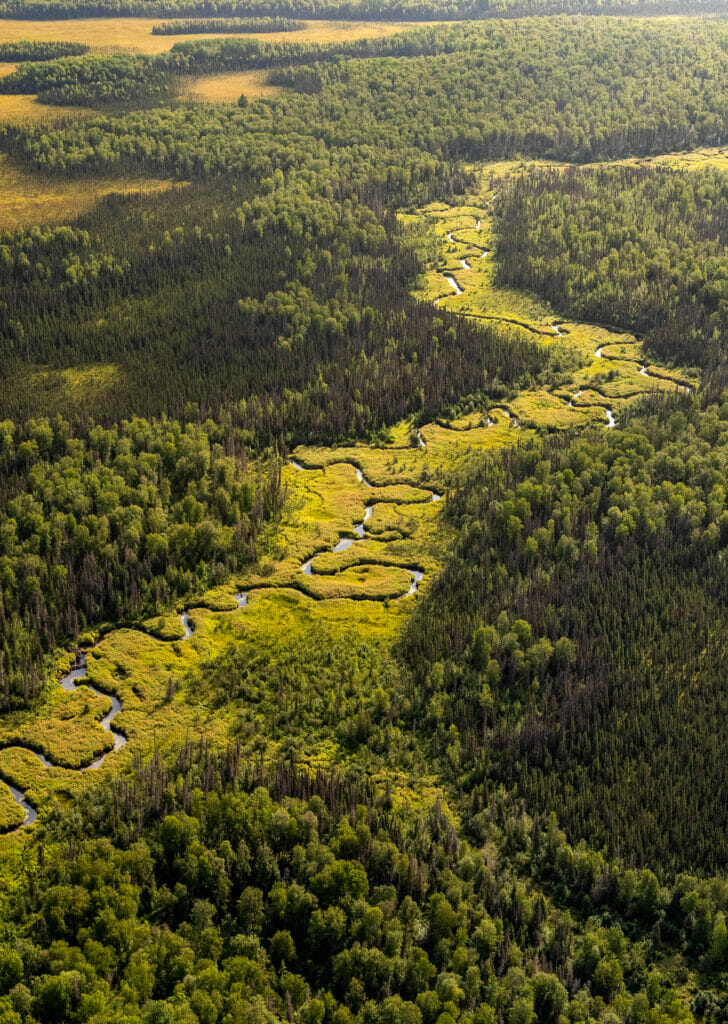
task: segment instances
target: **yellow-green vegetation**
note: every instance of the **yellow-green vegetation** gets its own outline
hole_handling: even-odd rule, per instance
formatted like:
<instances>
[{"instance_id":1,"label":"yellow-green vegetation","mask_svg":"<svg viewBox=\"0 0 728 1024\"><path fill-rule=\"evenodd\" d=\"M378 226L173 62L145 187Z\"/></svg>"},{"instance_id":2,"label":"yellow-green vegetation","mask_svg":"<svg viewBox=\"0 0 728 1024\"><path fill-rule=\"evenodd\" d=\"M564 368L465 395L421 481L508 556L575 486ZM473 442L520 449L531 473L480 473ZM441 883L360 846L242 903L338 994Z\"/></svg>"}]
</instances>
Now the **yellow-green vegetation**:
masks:
<instances>
[{"instance_id":1,"label":"yellow-green vegetation","mask_svg":"<svg viewBox=\"0 0 728 1024\"><path fill-rule=\"evenodd\" d=\"M188 102L209 102L213 103L236 102L242 94L251 100L274 95L283 91L282 87L268 84L269 70L253 70L241 72L233 72L199 77L191 80L180 79L180 98Z\"/></svg>"},{"instance_id":2,"label":"yellow-green vegetation","mask_svg":"<svg viewBox=\"0 0 728 1024\"><path fill-rule=\"evenodd\" d=\"M119 380L119 369L113 364L99 364L94 366L59 369L39 368L30 372L28 383L33 391L51 401L64 397L78 407L90 400L100 401Z\"/></svg>"},{"instance_id":3,"label":"yellow-green vegetation","mask_svg":"<svg viewBox=\"0 0 728 1024\"><path fill-rule=\"evenodd\" d=\"M21 807L13 798L7 787L0 787L0 829L6 830L15 828L21 824L23 820L23 812Z\"/></svg>"},{"instance_id":4,"label":"yellow-green vegetation","mask_svg":"<svg viewBox=\"0 0 728 1024\"><path fill-rule=\"evenodd\" d=\"M81 180L54 178L28 172L20 168L7 156L0 154L0 231L32 224L55 224L65 222L91 209L103 196L113 193L153 193L170 187L170 182L162 179L128 178L85 178ZM46 372L39 370L38 385L44 388L78 388L84 391L87 386L104 387L111 383L114 371L112 366ZM0 121L11 119L16 99L31 107L35 101L30 97L3 96L0 106ZM44 111L51 111L56 115L60 108L51 108L34 104Z\"/></svg>"},{"instance_id":5,"label":"yellow-green vegetation","mask_svg":"<svg viewBox=\"0 0 728 1024\"><path fill-rule=\"evenodd\" d=\"M99 638L88 637L86 680L76 680L77 689L67 693L55 679L48 682L43 700L31 710L17 712L5 718L0 734L0 777L19 787L41 812L55 801L72 799L97 773L77 771L106 753L98 771L120 770L139 752L179 743L192 734L223 742L236 719L235 703L214 708L195 671L203 664L220 657L233 641L257 649L274 641L277 652L290 651L301 637L319 629L333 642L340 636L382 639L388 645L397 637L418 593L440 570L448 538L440 513L443 495L473 451L507 445L529 434L501 407L486 414L476 413L447 422L425 424L418 432L409 421L394 426L384 444L329 448L298 448L283 474L288 498L273 549L252 569L190 601L186 631L180 609L145 621L137 628L114 628ZM327 739L309 750L312 762L337 760L343 753ZM109 732L100 725L111 706L110 693L122 704ZM19 813L8 806L5 828L19 823ZM114 749L114 732L128 740L120 749ZM69 669L67 655L59 661L58 675ZM51 762L45 764L31 751L42 753Z\"/></svg>"},{"instance_id":6,"label":"yellow-green vegetation","mask_svg":"<svg viewBox=\"0 0 728 1024\"><path fill-rule=\"evenodd\" d=\"M332 447L299 447L284 470L285 510L271 550L254 567L192 601L183 623L182 609L145 621L138 629L111 629L88 651L86 673L97 694L83 685L68 693L52 680L39 706L7 717L0 734L0 775L20 788L41 812L55 800L71 799L96 774L77 771L106 753L99 771L119 770L138 753L180 742L191 735L222 741L240 726L235 702L213 703L201 668L222 658L232 643L255 652L268 651L274 662L318 629L332 642L342 636L393 643L417 598L441 568L449 537L441 514L441 501L474 454L526 440L534 430L610 421L622 404L655 387L689 386L689 377L657 366L644 366L639 340L587 324L563 323L538 299L494 287L490 204L499 184L493 168L484 170L482 193L460 208L434 205L421 212L418 241L432 253L421 296L469 316L492 318L550 344L578 351L572 383L550 390L523 391L507 402L416 427L412 422L399 422L380 443ZM49 375L48 386L83 386L84 377L97 388L113 385L114 366L74 371L68 381ZM310 763L338 761L346 755L328 736L306 747ZM111 707L110 693L122 704L110 732L100 723ZM18 822L18 811L3 803L6 827ZM444 291L445 273L457 281L464 294ZM42 752L52 763L44 765L31 750ZM114 750L114 735L128 742Z\"/></svg>"},{"instance_id":7,"label":"yellow-green vegetation","mask_svg":"<svg viewBox=\"0 0 728 1024\"><path fill-rule=\"evenodd\" d=\"M418 213L401 216L405 231L412 236L421 251L429 255L428 269L418 288L418 295L444 309L479 320L496 322L524 337L536 338L547 345L559 344L577 353L582 366L574 372L571 385L548 391L522 391L507 409L525 426L561 428L601 421L610 423L624 404L651 391L695 387L697 374L647 364L639 340L630 334L619 334L596 325L563 321L541 298L495 284L497 238L493 234L492 205L507 178L537 164L533 162L512 162L482 166L478 191L465 204L452 207L436 202ZM726 151L704 151L703 160L723 160L727 169ZM481 426L469 431L473 439L480 433L484 440L493 437ZM680 162L683 156L677 153L668 159Z\"/></svg>"},{"instance_id":8,"label":"yellow-green vegetation","mask_svg":"<svg viewBox=\"0 0 728 1024\"><path fill-rule=\"evenodd\" d=\"M86 44L94 51L107 53L125 51L154 54L169 50L176 42L215 38L220 35L226 38L235 37L228 33L187 34L183 35L152 35L152 28L165 20L158 18L121 17L117 18L86 18L63 20L39 20L3 19L0 25L0 41L4 42L61 40ZM305 22L305 27L295 33L296 41L327 43L366 38L381 38L412 28L414 24L438 24L438 22L421 23L398 22L310 20ZM256 33L255 39L273 42L290 40L290 33L286 32Z\"/></svg>"},{"instance_id":9,"label":"yellow-green vegetation","mask_svg":"<svg viewBox=\"0 0 728 1024\"><path fill-rule=\"evenodd\" d=\"M67 692L55 684L50 690L44 707L43 718L40 722L35 711L17 712L4 717L0 731L0 744L4 747L20 746L29 748L48 757L56 765L68 768L77 768L89 762L113 746L113 740L97 724L110 708L110 699L105 696L100 696L87 689Z\"/></svg>"},{"instance_id":10,"label":"yellow-green vegetation","mask_svg":"<svg viewBox=\"0 0 728 1024\"><path fill-rule=\"evenodd\" d=\"M5 716L0 734L0 775L23 791L32 805L43 809L56 800L71 797L96 774L77 771L114 748L113 734L99 724L111 707L110 693L120 700L121 710L113 719L113 730L129 741L98 769L121 768L137 753L157 746L182 742L189 733L223 741L228 733L232 712L211 709L204 693L195 691L193 670L203 661L220 655L232 641L248 636L253 644L262 636L284 638L284 646L316 623L328 630L394 637L402 621L414 572L431 574L437 569L443 546L437 530L438 504L432 500L432 490L401 483L395 474L382 473L382 486L369 487L346 461L306 472L290 466L285 469L290 495L278 547L270 560L232 586L218 587L196 600L188 613L189 637L177 612L146 620L139 629L112 629L87 651L86 677L69 693L54 680L49 681L43 700L31 710ZM391 545L381 540L360 540L355 529L366 517L368 504L390 510L398 525ZM22 822L22 811L0 805L0 827L10 828ZM334 555L332 550L342 536L352 539L351 547ZM319 551L310 575L302 571L302 565ZM58 675L69 669L68 655L59 662ZM237 587L251 590L244 605Z\"/></svg>"}]
</instances>

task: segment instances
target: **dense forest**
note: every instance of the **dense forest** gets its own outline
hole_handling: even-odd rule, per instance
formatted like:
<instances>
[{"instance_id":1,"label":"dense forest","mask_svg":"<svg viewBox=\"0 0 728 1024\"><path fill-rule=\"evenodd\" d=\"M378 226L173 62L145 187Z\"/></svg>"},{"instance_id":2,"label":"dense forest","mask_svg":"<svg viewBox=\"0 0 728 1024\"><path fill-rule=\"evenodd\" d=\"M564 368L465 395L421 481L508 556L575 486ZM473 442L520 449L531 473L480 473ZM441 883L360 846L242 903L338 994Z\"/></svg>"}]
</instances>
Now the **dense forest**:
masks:
<instances>
[{"instance_id":1,"label":"dense forest","mask_svg":"<svg viewBox=\"0 0 728 1024\"><path fill-rule=\"evenodd\" d=\"M31 703L44 683L44 655L102 621L131 621L159 612L173 601L223 581L230 571L258 557L261 530L279 515L283 499L279 468L273 464L264 475L247 467L246 451L234 430L208 422L200 429L165 421L151 424L137 419L109 430L93 425L85 437L74 436L67 423L59 419L30 421L19 429L10 420L0 424L0 467L2 486L0 505L0 710Z\"/></svg>"},{"instance_id":2,"label":"dense forest","mask_svg":"<svg viewBox=\"0 0 728 1024\"><path fill-rule=\"evenodd\" d=\"M548 169L546 161L620 160L728 143L728 23L720 19L572 18L560 15L713 13L716 2L549 0L280 3L7 0L0 13L37 17L136 13L168 18L156 31L225 35L180 43L160 54L93 52L64 42L7 44L0 55L20 66L0 80L0 92L93 109L85 116L0 127L3 162L49 187L113 177L120 189L71 221L0 231L0 813L0 1020L20 1024L723 1024L728 1018L728 795L726 791L728 603L728 193L724 170L644 165ZM480 20L335 43L296 43L294 17ZM179 79L256 70L282 93L220 104L187 102ZM106 728L104 769L83 774L36 753L43 728L65 738ZM143 620L196 600L200 619L166 645ZM51 684L60 649L88 648L102 634L68 690ZM700 367L700 381L651 365L653 384L689 380L692 390L642 387L641 360ZM371 568L414 576L413 587L375 598L365 590ZM125 748L111 749L110 717L93 717L114 692ZM642 390L618 394L609 359L624 359ZM124 195L127 176L167 178L168 188ZM473 286L473 260L489 257L494 282ZM231 32L292 31L282 42L231 37ZM462 212L457 229L435 220L445 203ZM319 594L295 585L302 572L331 586ZM359 585L356 602L336 591L338 573ZM530 429L529 404L553 416L544 429ZM637 333L630 339L567 317ZM461 314L442 308L455 285ZM535 308L539 325L514 329Z\"/></svg>"},{"instance_id":3,"label":"dense forest","mask_svg":"<svg viewBox=\"0 0 728 1024\"><path fill-rule=\"evenodd\" d=\"M313 1022L393 1024L494 1024L498 1021L629 1020L663 1024L694 1019L675 994L672 976L655 961L651 938L659 932L668 948L677 946L688 964L701 963L707 977L719 977L726 965L726 887L683 875L673 888L660 887L651 871L620 870L597 855L568 845L551 818L534 819L503 796L471 819L471 843L459 835L456 824L441 804L393 810L386 794L359 776L302 772L283 762L263 773L244 759L237 745L218 755L201 745L183 747L174 763L138 764L134 778L106 785L88 796L76 812L60 811L44 826L26 869L31 882L4 919L0 1003L7 1024L25 1021L167 1022ZM693 1009L704 1020L719 1022L725 1001L702 989L694 996Z\"/></svg>"},{"instance_id":4,"label":"dense forest","mask_svg":"<svg viewBox=\"0 0 728 1024\"><path fill-rule=\"evenodd\" d=\"M697 407L688 396L652 401L621 430L588 438L550 437L488 464L447 505L461 533L456 555L413 619L406 647L426 696L422 710L430 719L439 746L452 748L454 722L457 767L487 802L499 781L526 798L528 805L555 809L571 834L635 862L680 870L699 865L710 871L725 869L726 796L722 757L725 690L720 683L727 638L722 608L728 598L725 553L728 542L728 511L725 505L728 405Z\"/></svg>"},{"instance_id":5,"label":"dense forest","mask_svg":"<svg viewBox=\"0 0 728 1024\"><path fill-rule=\"evenodd\" d=\"M80 56L89 51L87 45L78 43L67 42L22 41L15 43L0 43L0 62L50 61L59 58L75 56Z\"/></svg>"},{"instance_id":6,"label":"dense forest","mask_svg":"<svg viewBox=\"0 0 728 1024\"><path fill-rule=\"evenodd\" d=\"M366 20L470 20L566 14L638 16L725 14L723 0L244 0L109 0L1 0L0 17L35 19L97 17L121 15L168 17L232 17L236 16L349 19Z\"/></svg>"},{"instance_id":7,"label":"dense forest","mask_svg":"<svg viewBox=\"0 0 728 1024\"><path fill-rule=\"evenodd\" d=\"M591 171L537 172L517 177L499 196L497 207L499 281L542 294L566 315L620 326L644 334L646 344L658 359L709 366L724 362L728 353L728 184L719 170L700 171L688 176L667 168L617 167Z\"/></svg>"},{"instance_id":8,"label":"dense forest","mask_svg":"<svg viewBox=\"0 0 728 1024\"><path fill-rule=\"evenodd\" d=\"M152 26L152 33L156 35L169 35L215 33L256 33L296 31L305 28L304 23L290 19L279 17L260 17L258 18L226 18L182 19L165 22Z\"/></svg>"},{"instance_id":9,"label":"dense forest","mask_svg":"<svg viewBox=\"0 0 728 1024\"><path fill-rule=\"evenodd\" d=\"M113 200L72 229L36 229L5 237L0 248L0 324L7 354L0 373L14 385L0 397L3 415L23 419L44 400L28 367L104 364L114 373L111 384L82 398L62 390L47 393L45 412L80 421L87 414L112 422L128 415L226 415L256 446L372 435L407 415L429 414L464 394L481 391L494 398L537 375L553 375L554 356L533 343L515 341L495 327L481 327L412 300L407 292L419 268L414 254L400 243L396 221L361 204L310 197L304 183L277 170L255 197L251 183L193 186L150 200ZM422 187L437 188L437 178Z\"/></svg>"},{"instance_id":10,"label":"dense forest","mask_svg":"<svg viewBox=\"0 0 728 1024\"><path fill-rule=\"evenodd\" d=\"M728 71L728 29L724 21L627 21L555 18L422 29L387 38L325 45L229 38L182 42L161 57L133 58L130 75L199 74L310 62L322 85L315 94L288 93L234 113L227 106L180 107L85 120L58 129L41 125L3 128L0 146L45 172L174 174L184 178L218 176L225 173L310 165L326 147L331 163L350 162L357 146L356 173L363 180L382 182L388 203L404 205L426 199L417 189L412 162L500 159L524 156L582 162L718 145L728 140L728 124L721 82ZM118 72L121 86L127 80L123 61L95 56L22 68L0 81L2 90L84 86L94 68L102 85ZM383 168L399 168L399 189L382 177ZM78 81L66 70L78 68Z\"/></svg>"}]
</instances>

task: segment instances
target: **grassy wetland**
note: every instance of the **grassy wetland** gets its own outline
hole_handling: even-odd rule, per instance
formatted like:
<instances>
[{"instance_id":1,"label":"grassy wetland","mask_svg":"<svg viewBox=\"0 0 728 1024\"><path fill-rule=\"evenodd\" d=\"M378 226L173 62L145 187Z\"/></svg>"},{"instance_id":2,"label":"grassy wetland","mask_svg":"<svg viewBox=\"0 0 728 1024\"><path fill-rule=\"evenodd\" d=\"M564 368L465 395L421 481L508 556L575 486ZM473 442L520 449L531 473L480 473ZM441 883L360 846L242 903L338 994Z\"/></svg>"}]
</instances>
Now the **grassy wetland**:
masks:
<instances>
[{"instance_id":1,"label":"grassy wetland","mask_svg":"<svg viewBox=\"0 0 728 1024\"><path fill-rule=\"evenodd\" d=\"M119 770L155 745L176 746L191 730L222 743L235 720L235 713L221 714L194 686L201 667L234 644L267 644L277 637L286 649L307 629L340 631L367 639L377 635L389 646L398 638L413 605L441 570L450 542L450 529L441 514L448 494L479 455L527 442L536 430L615 425L623 408L655 391L695 388L695 375L648 363L636 338L595 326L562 321L536 297L494 286L492 204L500 183L493 175L516 173L512 168L484 167L478 199L456 208L434 203L416 215L404 215L405 230L433 252L417 294L441 308L468 317L498 321L517 334L538 337L540 345L561 345L577 366L570 381L553 389L520 390L510 401L446 416L418 427L411 421L398 423L375 445L296 447L284 469L285 511L267 554L250 570L237 575L229 586L202 593L190 601L187 628L178 611L141 622L137 628L103 631L87 654L86 675L99 694L80 688L70 694L51 681L42 704L6 718L0 729L2 779L22 790L35 808L44 808L84 786L94 776L78 771L114 749L110 734L99 725L114 694L123 708L114 722L127 741L99 770ZM16 803L5 800L2 828L11 833L22 823ZM325 760L337 763L345 754L326 741ZM447 287L449 277L459 284L461 295ZM41 753L52 764L42 764L29 751ZM313 751L312 765L325 756Z\"/></svg>"},{"instance_id":2,"label":"grassy wetland","mask_svg":"<svg viewBox=\"0 0 728 1024\"><path fill-rule=\"evenodd\" d=\"M722 18L649 18L653 1L568 18L533 0L526 17L461 21L485 11L450 3L447 24L406 20L434 16L427 4L340 9L336 23L265 3L252 13L304 20L294 31L233 33L208 8L134 2L135 17L104 17L69 0L13 0L0 24L7 64L0 69L0 896L0 1020L18 1024L716 1024L728 1013L725 758L728 712L723 666L728 640L728 123L721 84L728 73L728 31ZM151 29L182 18L179 36Z\"/></svg>"}]
</instances>

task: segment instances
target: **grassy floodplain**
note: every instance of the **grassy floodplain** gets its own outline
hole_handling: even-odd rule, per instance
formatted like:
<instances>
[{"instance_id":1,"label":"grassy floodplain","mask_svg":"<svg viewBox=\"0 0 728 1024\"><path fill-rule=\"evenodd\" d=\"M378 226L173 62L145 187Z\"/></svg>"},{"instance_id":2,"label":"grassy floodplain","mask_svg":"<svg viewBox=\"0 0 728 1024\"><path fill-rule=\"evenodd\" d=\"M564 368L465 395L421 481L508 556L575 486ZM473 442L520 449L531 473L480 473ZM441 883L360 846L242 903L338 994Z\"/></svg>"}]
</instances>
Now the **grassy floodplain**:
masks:
<instances>
[{"instance_id":1,"label":"grassy floodplain","mask_svg":"<svg viewBox=\"0 0 728 1024\"><path fill-rule=\"evenodd\" d=\"M431 256L418 295L442 308L475 319L500 323L521 337L536 338L546 345L561 345L581 362L569 385L549 391L521 391L508 410L526 424L538 427L559 428L596 422L617 414L622 406L652 390L670 390L695 387L698 373L650 365L638 340L632 334L615 332L597 325L563 321L548 304L537 297L495 283L497 240L493 233L492 206L505 180L532 164L515 162L484 166L479 170L480 184L477 194L454 208L437 202L415 214L401 215L404 227L422 242ZM660 158L660 162L699 167L707 164L727 167L725 150L707 150L699 154L675 154Z\"/></svg>"},{"instance_id":2,"label":"grassy floodplain","mask_svg":"<svg viewBox=\"0 0 728 1024\"><path fill-rule=\"evenodd\" d=\"M103 696L82 689L67 693L50 680L42 706L7 717L0 730L0 772L41 809L70 798L94 776L77 770L114 747L110 734L98 725L114 693L123 706L114 724L129 741L105 761L100 771L116 771L151 746L179 743L192 731L223 742L233 724L234 712L211 707L208 695L197 688L197 668L235 644L249 644L252 651L281 637L284 650L310 629L380 638L392 645L418 596L411 593L414 569L420 575L417 591L426 588L442 567L449 540L441 502L475 454L518 444L537 430L610 423L623 405L652 390L695 386L693 375L643 363L641 344L632 336L585 324L564 322L539 298L494 285L492 205L502 179L524 166L514 163L482 166L478 191L456 208L437 203L401 217L406 231L432 255L418 294L429 301L469 317L496 320L515 332L571 353L576 367L569 382L553 390L525 389L504 402L415 427L409 420L392 428L384 442L340 447L299 447L284 472L288 495L285 517L272 549L252 570L190 602L188 638L177 611L142 623L138 629L110 629L88 655L87 677ZM47 380L45 386L112 387L115 369L112 365ZM3 163L0 167L24 201L16 205L15 217L31 216L33 194L40 203L44 188ZM48 217L76 199L78 211L97 198L64 187L46 197ZM20 838L18 805L7 796L0 803L0 827L8 832L3 842L13 844ZM311 762L335 762L345 755L328 740L310 751ZM706 152L692 162L725 160L723 152ZM167 182L125 182L126 187L163 188ZM119 182L103 182L96 195L119 190ZM32 750L48 755L54 765L42 765ZM235 595L248 597L242 608ZM458 295L447 277L458 283Z\"/></svg>"}]
</instances>

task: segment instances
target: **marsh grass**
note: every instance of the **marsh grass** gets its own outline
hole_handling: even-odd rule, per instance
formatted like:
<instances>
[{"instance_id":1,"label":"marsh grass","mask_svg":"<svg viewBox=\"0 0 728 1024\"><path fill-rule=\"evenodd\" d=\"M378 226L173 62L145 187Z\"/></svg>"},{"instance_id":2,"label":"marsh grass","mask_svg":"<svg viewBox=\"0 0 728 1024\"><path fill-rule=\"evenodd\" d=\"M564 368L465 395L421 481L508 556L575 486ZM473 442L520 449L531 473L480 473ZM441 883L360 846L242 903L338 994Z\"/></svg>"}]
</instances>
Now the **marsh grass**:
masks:
<instances>
[{"instance_id":1,"label":"marsh grass","mask_svg":"<svg viewBox=\"0 0 728 1024\"><path fill-rule=\"evenodd\" d=\"M85 178L81 180L63 180L25 171L5 155L0 154L0 230L10 230L32 224L51 224L64 223L89 210L103 197L112 193L129 194L140 194L157 192L171 187L171 181L160 179L130 178ZM38 378L38 385L55 385L62 388L87 386L89 374L107 374L105 383L111 383L108 376L112 371L107 367L55 371L51 372L38 368L36 372L43 375L44 379ZM0 123L7 120L14 104L5 101L22 100L30 109L35 101L30 97L12 97L2 97L0 104ZM41 115L44 110L60 108L46 108L36 104Z\"/></svg>"}]
</instances>

